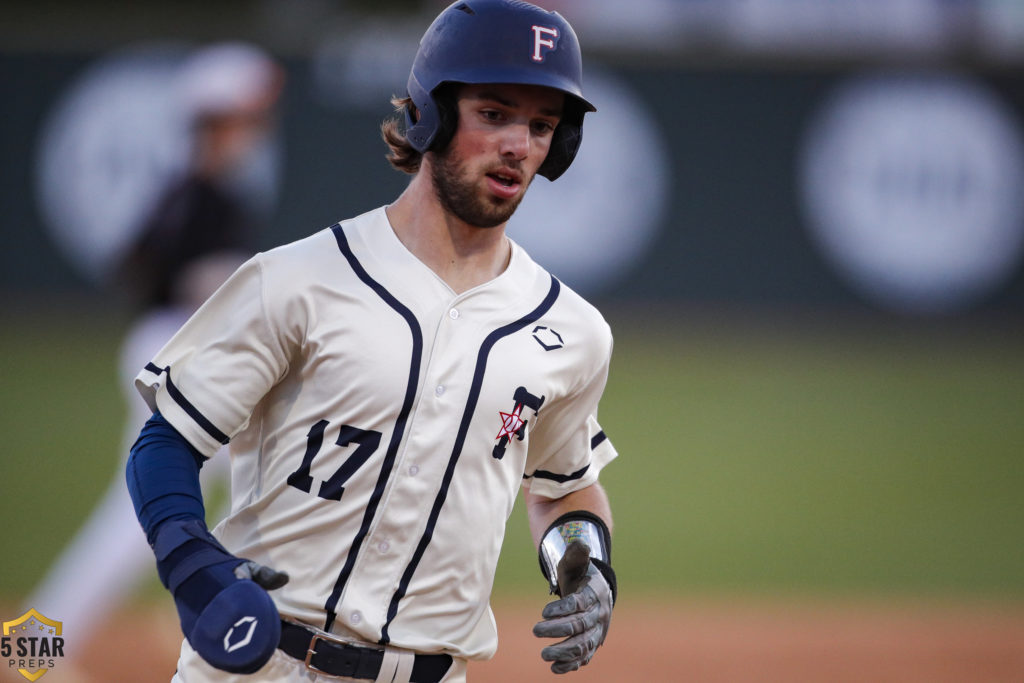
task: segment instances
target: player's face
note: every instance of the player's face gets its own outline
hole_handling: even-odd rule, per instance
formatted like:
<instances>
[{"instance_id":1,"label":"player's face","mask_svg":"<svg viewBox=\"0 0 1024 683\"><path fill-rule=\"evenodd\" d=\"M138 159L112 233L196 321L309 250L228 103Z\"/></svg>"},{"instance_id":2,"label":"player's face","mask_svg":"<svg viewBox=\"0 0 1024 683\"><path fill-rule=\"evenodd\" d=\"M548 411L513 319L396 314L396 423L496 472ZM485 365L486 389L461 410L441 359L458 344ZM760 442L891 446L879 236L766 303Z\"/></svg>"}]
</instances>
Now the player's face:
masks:
<instances>
[{"instance_id":1,"label":"player's face","mask_svg":"<svg viewBox=\"0 0 1024 683\"><path fill-rule=\"evenodd\" d=\"M460 91L458 97L458 127L451 142L444 151L436 155L431 166L434 187L442 206L450 213L470 225L487 228L504 224L513 214L548 153L553 132L561 117L564 95L556 90L537 86L509 85L466 85Z\"/></svg>"}]
</instances>

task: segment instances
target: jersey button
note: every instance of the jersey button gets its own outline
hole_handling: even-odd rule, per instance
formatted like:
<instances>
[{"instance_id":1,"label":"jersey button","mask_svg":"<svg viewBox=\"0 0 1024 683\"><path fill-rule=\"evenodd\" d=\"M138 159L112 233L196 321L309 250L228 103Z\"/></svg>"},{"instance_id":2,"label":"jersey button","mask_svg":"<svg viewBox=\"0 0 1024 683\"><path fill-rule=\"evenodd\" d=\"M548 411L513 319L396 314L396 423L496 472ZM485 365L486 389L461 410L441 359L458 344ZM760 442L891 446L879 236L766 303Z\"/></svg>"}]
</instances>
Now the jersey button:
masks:
<instances>
[{"instance_id":1,"label":"jersey button","mask_svg":"<svg viewBox=\"0 0 1024 683\"><path fill-rule=\"evenodd\" d=\"M449 316L452 320L456 320L460 317L460 313L458 309L454 308L453 308L449 310Z\"/></svg>"},{"instance_id":2,"label":"jersey button","mask_svg":"<svg viewBox=\"0 0 1024 683\"><path fill-rule=\"evenodd\" d=\"M444 385L437 385L435 388L434 392L437 397L441 396L445 393L446 389Z\"/></svg>"},{"instance_id":3,"label":"jersey button","mask_svg":"<svg viewBox=\"0 0 1024 683\"><path fill-rule=\"evenodd\" d=\"M354 611L350 616L350 622L356 625L360 623L362 619L362 614L358 611Z\"/></svg>"},{"instance_id":4,"label":"jersey button","mask_svg":"<svg viewBox=\"0 0 1024 683\"><path fill-rule=\"evenodd\" d=\"M384 554L388 552L390 548L388 541L381 541L378 545L378 549L381 554Z\"/></svg>"},{"instance_id":5,"label":"jersey button","mask_svg":"<svg viewBox=\"0 0 1024 683\"><path fill-rule=\"evenodd\" d=\"M409 467L408 471L410 476L415 476L417 475L419 471L419 467L418 466L414 464Z\"/></svg>"}]
</instances>

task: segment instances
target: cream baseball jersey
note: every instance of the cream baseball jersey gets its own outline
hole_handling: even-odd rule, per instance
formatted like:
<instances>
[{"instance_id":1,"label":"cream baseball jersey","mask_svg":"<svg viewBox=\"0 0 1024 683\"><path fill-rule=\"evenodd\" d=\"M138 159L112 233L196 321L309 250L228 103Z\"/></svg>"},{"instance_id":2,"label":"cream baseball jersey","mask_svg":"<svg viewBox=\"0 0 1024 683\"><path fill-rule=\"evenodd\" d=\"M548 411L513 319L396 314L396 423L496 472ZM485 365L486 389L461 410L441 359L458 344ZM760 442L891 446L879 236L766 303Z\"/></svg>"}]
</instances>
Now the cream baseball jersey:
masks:
<instances>
[{"instance_id":1,"label":"cream baseball jersey","mask_svg":"<svg viewBox=\"0 0 1024 683\"><path fill-rule=\"evenodd\" d=\"M489 598L506 523L520 487L554 498L596 482L601 468L617 454L597 422L598 403L605 385L612 344L611 332L598 311L536 264L514 243L509 267L496 279L458 295L401 244L381 208L257 256L241 267L136 377L143 397L204 455L211 456L222 443L232 442L232 511L213 533L235 554L287 572L292 580L271 594L283 616L366 642L477 659L492 655L498 643Z\"/></svg>"}]
</instances>

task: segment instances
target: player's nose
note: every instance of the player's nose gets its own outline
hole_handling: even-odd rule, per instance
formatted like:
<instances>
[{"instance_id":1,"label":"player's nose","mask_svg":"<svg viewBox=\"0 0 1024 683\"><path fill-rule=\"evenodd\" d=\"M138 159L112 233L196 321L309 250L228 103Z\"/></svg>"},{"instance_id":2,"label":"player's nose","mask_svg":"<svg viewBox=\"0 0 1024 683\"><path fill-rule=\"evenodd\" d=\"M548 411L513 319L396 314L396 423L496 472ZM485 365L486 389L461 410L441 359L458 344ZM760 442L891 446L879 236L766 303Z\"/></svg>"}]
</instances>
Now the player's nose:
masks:
<instances>
[{"instance_id":1,"label":"player's nose","mask_svg":"<svg viewBox=\"0 0 1024 683\"><path fill-rule=\"evenodd\" d=\"M526 124L515 123L505 127L501 139L501 147L500 151L503 157L509 157L520 160L524 159L529 155L532 141L529 126Z\"/></svg>"}]
</instances>

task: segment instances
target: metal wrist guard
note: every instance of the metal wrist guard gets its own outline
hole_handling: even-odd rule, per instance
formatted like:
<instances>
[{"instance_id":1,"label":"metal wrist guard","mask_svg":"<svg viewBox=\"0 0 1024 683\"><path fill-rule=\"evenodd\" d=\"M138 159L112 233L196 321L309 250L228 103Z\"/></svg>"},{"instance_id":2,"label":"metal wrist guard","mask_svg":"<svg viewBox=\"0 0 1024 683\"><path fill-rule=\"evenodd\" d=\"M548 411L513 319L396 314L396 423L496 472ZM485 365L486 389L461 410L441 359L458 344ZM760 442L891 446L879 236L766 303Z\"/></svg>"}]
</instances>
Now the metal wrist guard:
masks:
<instances>
[{"instance_id":1,"label":"metal wrist guard","mask_svg":"<svg viewBox=\"0 0 1024 683\"><path fill-rule=\"evenodd\" d=\"M603 520L588 511L579 510L567 513L555 520L542 537L539 550L539 555L541 570L548 582L552 593L558 594L557 566L570 543L577 540L584 542L590 549L590 557L610 568L611 539L609 530Z\"/></svg>"}]
</instances>

